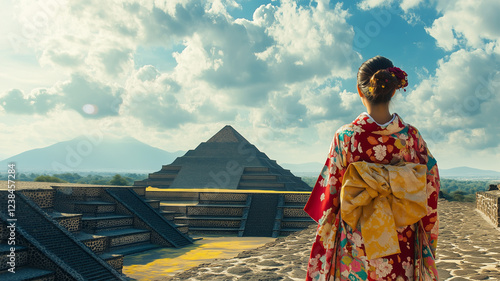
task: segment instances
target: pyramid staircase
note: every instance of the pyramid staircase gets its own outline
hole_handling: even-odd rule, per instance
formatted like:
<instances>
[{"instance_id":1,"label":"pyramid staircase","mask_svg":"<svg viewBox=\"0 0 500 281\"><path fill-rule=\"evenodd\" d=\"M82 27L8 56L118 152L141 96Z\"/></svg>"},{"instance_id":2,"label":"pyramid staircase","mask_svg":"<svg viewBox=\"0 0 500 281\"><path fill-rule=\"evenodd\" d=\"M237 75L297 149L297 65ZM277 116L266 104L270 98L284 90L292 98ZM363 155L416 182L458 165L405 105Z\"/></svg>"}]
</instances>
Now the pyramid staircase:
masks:
<instances>
[{"instance_id":1,"label":"pyramid staircase","mask_svg":"<svg viewBox=\"0 0 500 281\"><path fill-rule=\"evenodd\" d=\"M169 221L164 217L148 203L140 197L132 189L124 188L110 188L105 191L116 200L122 204L129 210L136 214L150 229L154 229L158 235L175 247L182 247L193 243L192 239L177 229L177 226Z\"/></svg>"},{"instance_id":2,"label":"pyramid staircase","mask_svg":"<svg viewBox=\"0 0 500 281\"><path fill-rule=\"evenodd\" d=\"M125 280L123 276L115 269L87 247L66 229L59 225L38 206L21 193L17 193L15 204L15 233L6 228L12 223L11 218L4 210L0 211L1 225L1 247L2 251L1 260L8 259L9 250L5 243L8 237L15 236L16 250L16 275L5 270L5 263L2 263L0 278L2 280ZM0 201L7 202L7 192L0 192Z\"/></svg>"},{"instance_id":3,"label":"pyramid staircase","mask_svg":"<svg viewBox=\"0 0 500 281\"><path fill-rule=\"evenodd\" d=\"M312 224L317 224L310 217L303 209L309 197L309 194L285 194L279 198L277 209L277 218L276 223L279 224L279 227L275 227L274 231L276 236L277 229L279 229L279 235L285 236L297 231L303 230Z\"/></svg>"},{"instance_id":4,"label":"pyramid staircase","mask_svg":"<svg viewBox=\"0 0 500 281\"><path fill-rule=\"evenodd\" d=\"M158 210L160 201L154 200L146 200L138 194L144 195L144 189L136 188L135 190L124 187L107 188L75 187L56 187L55 209L71 216L81 214L81 226L78 236L85 241L89 242L94 250L109 255L126 255L161 247L181 247L194 241L186 235L187 226L175 225L166 220Z\"/></svg>"},{"instance_id":5,"label":"pyramid staircase","mask_svg":"<svg viewBox=\"0 0 500 281\"><path fill-rule=\"evenodd\" d=\"M161 200L160 207L164 212L169 212L174 218L174 223L187 225L190 234L198 234L248 236L259 236L276 237L286 235L306 228L315 222L303 210L304 206L308 199L309 193L297 193L291 192L275 193L251 191L247 192L213 191L192 191L188 190L182 191L156 190L158 191L147 191L147 198Z\"/></svg>"},{"instance_id":6,"label":"pyramid staircase","mask_svg":"<svg viewBox=\"0 0 500 281\"><path fill-rule=\"evenodd\" d=\"M188 225L189 233L195 234L232 235L237 235L241 229L242 221L248 211L249 202L247 194L240 194L230 193L232 194L205 192L200 193L194 192L178 192L168 193L175 196L170 196L161 202L162 210L174 212L174 223Z\"/></svg>"},{"instance_id":7,"label":"pyramid staircase","mask_svg":"<svg viewBox=\"0 0 500 281\"><path fill-rule=\"evenodd\" d=\"M253 194L251 204L242 236L246 236L269 237L273 235L273 232L276 218L278 201L280 195L276 194Z\"/></svg>"},{"instance_id":8,"label":"pyramid staircase","mask_svg":"<svg viewBox=\"0 0 500 281\"><path fill-rule=\"evenodd\" d=\"M23 190L17 193L25 199L26 203L31 205L47 218L44 222L34 215L26 215L18 219L24 223L29 222L28 226L37 226L33 228L26 228L25 232L33 237L33 232L38 233L42 226L63 229L63 234L76 241L109 267L114 268L115 272L121 272L123 265L123 256L162 247L180 247L193 243L192 239L186 235L188 230L186 225L176 225L164 217L173 215L169 212L159 212L160 203L158 200L144 199L145 192L144 188L118 188L78 186L53 186L53 189L29 190ZM32 245L31 240L27 240L19 248L20 261L24 261L25 256L31 257L29 261L15 266L27 265L28 270L15 275L17 280L29 280L21 276L35 274L50 276L39 280L60 280L57 276L62 274L52 269L48 273L44 265L30 266L34 264L38 264L37 260L46 260L44 251L34 255L31 251ZM0 241L0 262L7 259L9 247ZM5 227L7 221L4 213L3 222L0 227L0 240L8 233ZM52 243L60 238L50 239L57 236L45 236L46 240L41 240L40 247L45 247L45 243ZM55 264L59 267L57 257L65 253L56 252ZM12 279L14 274L0 275L0 281L7 276ZM86 266L79 266L77 270L86 270ZM4 262L0 270L5 273ZM69 276L69 280L80 280ZM110 278L106 280L116 280Z\"/></svg>"},{"instance_id":9,"label":"pyramid staircase","mask_svg":"<svg viewBox=\"0 0 500 281\"><path fill-rule=\"evenodd\" d=\"M285 188L285 182L279 182L278 180L280 176L279 174L271 173L269 167L245 167L242 174L238 185L238 189L257 190L277 190Z\"/></svg>"}]
</instances>

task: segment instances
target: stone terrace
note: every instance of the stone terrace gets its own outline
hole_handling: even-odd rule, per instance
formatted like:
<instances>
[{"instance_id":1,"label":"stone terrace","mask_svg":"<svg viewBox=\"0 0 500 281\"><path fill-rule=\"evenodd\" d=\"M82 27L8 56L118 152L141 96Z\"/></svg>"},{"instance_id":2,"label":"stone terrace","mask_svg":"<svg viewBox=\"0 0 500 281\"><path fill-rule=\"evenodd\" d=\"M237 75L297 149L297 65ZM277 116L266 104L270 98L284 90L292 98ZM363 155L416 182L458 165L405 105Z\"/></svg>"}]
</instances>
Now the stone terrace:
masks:
<instances>
[{"instance_id":1,"label":"stone terrace","mask_svg":"<svg viewBox=\"0 0 500 281\"><path fill-rule=\"evenodd\" d=\"M439 203L440 229L440 235L438 240L437 263L441 280L459 281L464 280L500 280L500 234L499 229L488 221L485 216L476 210L474 203L450 202L441 199ZM202 265L160 280L246 280L250 281L265 280L304 280L306 272L310 246L314 237L315 229L312 225L310 228L283 238L279 238L272 242L253 250L243 252L234 258L216 261L211 263Z\"/></svg>"}]
</instances>

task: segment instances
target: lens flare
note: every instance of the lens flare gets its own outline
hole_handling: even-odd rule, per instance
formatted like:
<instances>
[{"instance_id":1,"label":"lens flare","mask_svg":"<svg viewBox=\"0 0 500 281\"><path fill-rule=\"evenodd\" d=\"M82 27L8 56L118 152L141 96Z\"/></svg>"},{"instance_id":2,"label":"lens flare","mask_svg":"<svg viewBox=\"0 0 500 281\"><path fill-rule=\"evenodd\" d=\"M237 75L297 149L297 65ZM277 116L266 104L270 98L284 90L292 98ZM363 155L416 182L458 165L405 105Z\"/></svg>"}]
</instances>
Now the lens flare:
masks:
<instances>
[{"instance_id":1,"label":"lens flare","mask_svg":"<svg viewBox=\"0 0 500 281\"><path fill-rule=\"evenodd\" d=\"M85 114L93 115L97 113L98 111L98 109L96 105L90 104L85 104L82 108L83 112L87 113Z\"/></svg>"}]
</instances>

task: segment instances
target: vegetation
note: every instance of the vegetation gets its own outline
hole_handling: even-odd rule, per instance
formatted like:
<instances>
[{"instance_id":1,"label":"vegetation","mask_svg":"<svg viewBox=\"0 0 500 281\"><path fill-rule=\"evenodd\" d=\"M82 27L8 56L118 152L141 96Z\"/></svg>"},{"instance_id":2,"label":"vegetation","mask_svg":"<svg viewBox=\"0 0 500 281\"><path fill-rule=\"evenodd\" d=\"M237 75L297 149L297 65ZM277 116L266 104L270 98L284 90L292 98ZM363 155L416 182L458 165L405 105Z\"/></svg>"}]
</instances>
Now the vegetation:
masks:
<instances>
[{"instance_id":1,"label":"vegetation","mask_svg":"<svg viewBox=\"0 0 500 281\"><path fill-rule=\"evenodd\" d=\"M134 181L143 179L147 178L147 174L127 173L122 175L114 173L95 173L91 174L81 175L77 173L70 173L54 174L50 175L46 174L30 173L18 173L16 176L18 181L27 181L50 182L55 182L59 183L63 182L76 183L88 184L109 185L133 185ZM0 180L7 180L7 174L3 173L4 174L0 174Z\"/></svg>"},{"instance_id":2,"label":"vegetation","mask_svg":"<svg viewBox=\"0 0 500 281\"><path fill-rule=\"evenodd\" d=\"M54 176L43 175L39 175L41 176L37 176L34 180L36 182L50 182L59 183L63 183L68 182Z\"/></svg>"},{"instance_id":3,"label":"vegetation","mask_svg":"<svg viewBox=\"0 0 500 281\"><path fill-rule=\"evenodd\" d=\"M484 191L488 190L489 186L492 182L484 180L465 180L447 179L441 178L440 197L450 201L475 202L475 193L479 191ZM315 185L317 178L313 177L302 177L302 180L312 187Z\"/></svg>"},{"instance_id":4,"label":"vegetation","mask_svg":"<svg viewBox=\"0 0 500 281\"><path fill-rule=\"evenodd\" d=\"M128 185L128 183L126 179L122 177L118 174L117 174L110 180L109 184L113 185L117 185L122 186Z\"/></svg>"},{"instance_id":5,"label":"vegetation","mask_svg":"<svg viewBox=\"0 0 500 281\"><path fill-rule=\"evenodd\" d=\"M302 180L306 183L311 187L314 187L315 183L316 183L317 177L302 177Z\"/></svg>"},{"instance_id":6,"label":"vegetation","mask_svg":"<svg viewBox=\"0 0 500 281\"><path fill-rule=\"evenodd\" d=\"M475 202L475 193L479 191L484 191L488 190L490 182L489 181L473 180L465 180L445 179L441 178L441 192L440 196L450 201L456 201Z\"/></svg>"}]
</instances>

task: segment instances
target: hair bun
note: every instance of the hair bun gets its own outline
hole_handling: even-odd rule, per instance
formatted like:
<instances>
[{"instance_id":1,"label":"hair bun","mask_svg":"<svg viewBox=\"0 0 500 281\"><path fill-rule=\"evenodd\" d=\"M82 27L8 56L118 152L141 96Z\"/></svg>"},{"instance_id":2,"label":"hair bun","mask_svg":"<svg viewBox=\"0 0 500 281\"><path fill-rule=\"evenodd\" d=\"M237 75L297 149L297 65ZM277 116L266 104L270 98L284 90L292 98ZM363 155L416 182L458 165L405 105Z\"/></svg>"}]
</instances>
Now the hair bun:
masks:
<instances>
[{"instance_id":1,"label":"hair bun","mask_svg":"<svg viewBox=\"0 0 500 281\"><path fill-rule=\"evenodd\" d=\"M373 95L384 94L388 92L392 93L393 90L397 89L399 82L397 78L390 72L386 69L380 69L371 76L370 81L370 93Z\"/></svg>"},{"instance_id":2,"label":"hair bun","mask_svg":"<svg viewBox=\"0 0 500 281\"><path fill-rule=\"evenodd\" d=\"M371 104L377 104L389 102L391 99L395 90L403 88L408 85L407 75L404 71L397 67L394 67L393 63L387 58L380 56L376 56L364 62L358 70L357 79L358 88Z\"/></svg>"}]
</instances>

